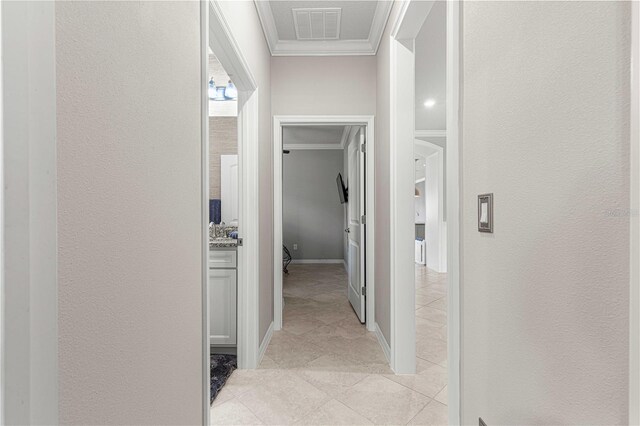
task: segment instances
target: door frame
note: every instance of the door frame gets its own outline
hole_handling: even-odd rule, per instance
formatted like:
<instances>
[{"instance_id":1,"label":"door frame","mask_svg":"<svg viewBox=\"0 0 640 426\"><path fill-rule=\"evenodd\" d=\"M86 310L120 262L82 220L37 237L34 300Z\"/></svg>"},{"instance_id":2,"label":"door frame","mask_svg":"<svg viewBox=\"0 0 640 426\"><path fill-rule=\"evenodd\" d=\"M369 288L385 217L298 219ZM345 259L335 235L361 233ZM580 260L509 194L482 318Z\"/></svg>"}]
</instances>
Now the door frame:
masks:
<instances>
[{"instance_id":1,"label":"door frame","mask_svg":"<svg viewBox=\"0 0 640 426\"><path fill-rule=\"evenodd\" d=\"M629 282L630 286L629 327L629 424L640 424L640 418L640 212L640 118L640 24L640 3L634 0L631 4L632 22L631 29L632 33L631 42L630 123L630 206L630 269Z\"/></svg>"},{"instance_id":2,"label":"door frame","mask_svg":"<svg viewBox=\"0 0 640 426\"><path fill-rule=\"evenodd\" d=\"M252 369L257 367L259 346L259 285L258 268L259 246L259 176L258 169L259 93L258 86L224 16L218 0L201 1L201 124L202 144L201 148L202 188L202 286L203 332L202 336L203 400L203 423L209 425L210 402L210 364L208 286L209 263L209 141L208 56L210 47L226 71L231 75L238 90L238 149L239 175L239 233L243 240L243 245L238 247L237 266L238 285L237 304L237 345L238 367L242 369Z\"/></svg>"},{"instance_id":3,"label":"door frame","mask_svg":"<svg viewBox=\"0 0 640 426\"><path fill-rule=\"evenodd\" d=\"M0 49L2 59L0 73L0 224L0 424L59 424L58 321L57 163L56 118L56 23L55 4L51 2L5 2L0 7Z\"/></svg>"},{"instance_id":4,"label":"door frame","mask_svg":"<svg viewBox=\"0 0 640 426\"><path fill-rule=\"evenodd\" d=\"M406 267L408 263L402 254L410 250L415 236L405 222L407 217L412 217L414 207L412 197L405 196L412 193L414 185L402 167L413 162L413 149L408 149L399 142L406 139L410 131L413 142L414 126L408 130L401 120L408 115L415 117L414 89L411 96L398 97L399 90L406 89L407 81L414 86L415 60L405 60L406 56L414 55L414 41L433 5L433 1L408 0L404 4L392 28L390 55L391 136L390 145L391 169L390 183L392 204L390 237L391 251L391 335L392 367L396 373L411 373L415 371L415 315L413 309L406 309L407 303L415 297L413 290L399 284L407 281L414 282L414 269ZM460 299L461 295L460 220L460 115L460 90L462 79L460 72L461 42L461 1L447 1L446 70L447 115L446 192L448 299L447 321L448 329L448 408L450 424L460 424L462 404L461 393L461 322ZM408 256L409 260L413 259L412 252Z\"/></svg>"},{"instance_id":5,"label":"door frame","mask_svg":"<svg viewBox=\"0 0 640 426\"><path fill-rule=\"evenodd\" d=\"M373 230L375 222L374 212L375 204L375 185L373 177L375 164L374 149L374 115L299 115L285 116L273 116L273 174L274 202L273 206L274 252L274 330L282 330L283 290L282 291L283 280L282 263L283 259L282 248L283 239L282 212L283 187L282 176L283 167L282 160L283 141L282 136L282 127L286 125L345 125L366 126L366 145L366 174L367 178L366 203L366 223L367 229ZM375 331L375 316L374 247L374 232L366 232L366 285L367 289L366 304L366 328L370 331Z\"/></svg>"}]
</instances>

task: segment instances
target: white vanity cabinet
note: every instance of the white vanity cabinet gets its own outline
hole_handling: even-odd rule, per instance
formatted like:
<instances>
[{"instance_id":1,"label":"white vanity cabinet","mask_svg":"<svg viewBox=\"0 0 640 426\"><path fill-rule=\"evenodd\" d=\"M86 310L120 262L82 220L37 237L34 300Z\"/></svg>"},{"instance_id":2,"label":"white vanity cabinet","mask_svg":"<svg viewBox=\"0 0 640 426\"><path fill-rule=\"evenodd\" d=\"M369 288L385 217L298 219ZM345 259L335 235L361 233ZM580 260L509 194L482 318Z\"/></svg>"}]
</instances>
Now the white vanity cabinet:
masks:
<instances>
[{"instance_id":1,"label":"white vanity cabinet","mask_svg":"<svg viewBox=\"0 0 640 426\"><path fill-rule=\"evenodd\" d=\"M209 290L210 346L236 346L237 340L237 253L235 248L215 248L209 251Z\"/></svg>"}]
</instances>

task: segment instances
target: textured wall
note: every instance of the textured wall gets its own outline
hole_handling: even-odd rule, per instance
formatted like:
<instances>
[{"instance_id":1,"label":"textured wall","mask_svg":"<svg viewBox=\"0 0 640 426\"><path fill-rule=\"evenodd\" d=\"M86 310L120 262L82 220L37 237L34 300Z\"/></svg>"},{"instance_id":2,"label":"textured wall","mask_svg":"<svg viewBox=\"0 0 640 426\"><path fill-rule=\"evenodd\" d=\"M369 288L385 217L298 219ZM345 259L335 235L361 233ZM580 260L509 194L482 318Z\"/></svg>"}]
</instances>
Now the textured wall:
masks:
<instances>
[{"instance_id":1,"label":"textured wall","mask_svg":"<svg viewBox=\"0 0 640 426\"><path fill-rule=\"evenodd\" d=\"M339 57L272 57L271 85L273 90L272 103L272 115L374 115L376 106L376 56L341 56Z\"/></svg>"},{"instance_id":2,"label":"textured wall","mask_svg":"<svg viewBox=\"0 0 640 426\"><path fill-rule=\"evenodd\" d=\"M262 341L273 319L273 186L272 171L273 159L271 101L270 75L271 71L271 57L253 1L221 1L220 6L244 57L248 64L258 85L259 107L259 166L260 182L259 207L260 211L259 236L260 253L259 264L260 289L259 293L260 341Z\"/></svg>"},{"instance_id":3,"label":"textured wall","mask_svg":"<svg viewBox=\"0 0 640 426\"><path fill-rule=\"evenodd\" d=\"M238 153L238 134L237 125L238 121L237 117L209 117L209 199L220 199L221 173L220 169L221 165L220 155L232 155Z\"/></svg>"},{"instance_id":4,"label":"textured wall","mask_svg":"<svg viewBox=\"0 0 640 426\"><path fill-rule=\"evenodd\" d=\"M463 423L472 424L481 416L490 424L623 424L627 422L629 255L629 194L629 48L630 25L629 2L467 2L463 8L463 91L462 193L463 327L462 366ZM478 234L476 196L487 191L495 194L495 234Z\"/></svg>"},{"instance_id":5,"label":"textured wall","mask_svg":"<svg viewBox=\"0 0 640 426\"><path fill-rule=\"evenodd\" d=\"M290 154L283 156L283 241L290 251L294 260L299 259L343 259L344 255L343 239L344 233L344 209L340 201L336 183L337 173L343 173L343 150L291 150ZM298 250L293 249L293 243L298 244Z\"/></svg>"},{"instance_id":6,"label":"textured wall","mask_svg":"<svg viewBox=\"0 0 640 426\"><path fill-rule=\"evenodd\" d=\"M56 9L59 289L59 384L60 424L202 424L202 344L201 213L201 93L199 9L198 2L57 2Z\"/></svg>"}]
</instances>

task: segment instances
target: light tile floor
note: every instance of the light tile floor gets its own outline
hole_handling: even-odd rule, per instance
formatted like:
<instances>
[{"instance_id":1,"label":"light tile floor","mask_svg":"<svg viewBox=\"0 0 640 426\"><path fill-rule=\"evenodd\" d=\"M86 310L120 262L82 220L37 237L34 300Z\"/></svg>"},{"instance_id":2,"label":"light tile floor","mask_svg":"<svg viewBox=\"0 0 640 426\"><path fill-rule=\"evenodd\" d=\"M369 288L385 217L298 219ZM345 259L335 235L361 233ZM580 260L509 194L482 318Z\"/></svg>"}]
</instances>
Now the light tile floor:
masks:
<instances>
[{"instance_id":1,"label":"light tile floor","mask_svg":"<svg viewBox=\"0 0 640 426\"><path fill-rule=\"evenodd\" d=\"M367 332L357 319L346 297L347 276L342 265L322 265L298 264L289 266L290 274L284 278L283 289L285 300L283 330L275 333L258 370L236 370L211 407L211 424L258 425L311 424L315 425L406 424L439 425L447 423L446 314L446 274L439 274L416 265L416 299L417 375L394 375L373 333Z\"/></svg>"}]
</instances>

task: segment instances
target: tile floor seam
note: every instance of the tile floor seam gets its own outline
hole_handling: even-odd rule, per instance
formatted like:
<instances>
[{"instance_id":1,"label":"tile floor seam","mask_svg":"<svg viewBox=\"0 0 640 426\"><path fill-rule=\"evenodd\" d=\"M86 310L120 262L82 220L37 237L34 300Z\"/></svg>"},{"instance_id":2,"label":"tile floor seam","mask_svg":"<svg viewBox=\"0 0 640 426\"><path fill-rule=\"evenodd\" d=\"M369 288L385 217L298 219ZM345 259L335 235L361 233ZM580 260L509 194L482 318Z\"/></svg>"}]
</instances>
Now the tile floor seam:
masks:
<instances>
[{"instance_id":1,"label":"tile floor seam","mask_svg":"<svg viewBox=\"0 0 640 426\"><path fill-rule=\"evenodd\" d=\"M447 386L445 385L441 388L432 396L429 395L417 389L415 389L403 383L395 381L386 377L384 377L408 389L421 394L422 395L427 397L431 400L436 398L435 397ZM438 364L433 364L438 366L440 365ZM420 374L414 374L417 376ZM408 376L413 376L411 375L405 375ZM431 361L425 360L426 361L430 362Z\"/></svg>"},{"instance_id":2,"label":"tile floor seam","mask_svg":"<svg viewBox=\"0 0 640 426\"><path fill-rule=\"evenodd\" d=\"M246 414L239 413L238 421L245 421L249 413L258 421L265 424L317 422L322 419L333 419L336 423L356 419L373 423L400 424L410 423L416 420L444 423L446 403L435 399L448 399L443 393L448 385L441 386L442 368L446 369L446 324L432 320L447 312L432 305L446 306L446 275L433 273L425 268L416 266L416 294L427 304L416 303L416 311L426 307L422 312L433 319L420 317L416 339L422 345L415 357L427 367L419 370L427 375L407 375L413 378L407 382L392 380L390 370L377 341L356 319L342 286L346 286L347 275L343 269L324 265L299 266L291 265L292 273L283 284L283 293L286 300L284 308L284 329L275 334L268 348L259 373L241 376L236 383L238 394L231 392L232 398L212 408L212 420L217 408L231 402L226 408L224 420L233 423L227 412L238 403L247 410ZM388 412L389 403L400 403L407 409ZM293 382L289 386L272 382L279 377L286 381L289 376ZM370 397L379 402L371 407ZM335 408L340 414L328 413ZM261 417L255 409L263 413Z\"/></svg>"},{"instance_id":3,"label":"tile floor seam","mask_svg":"<svg viewBox=\"0 0 640 426\"><path fill-rule=\"evenodd\" d=\"M248 410L264 425L269 424L263 419L249 407L245 404L238 398L238 402Z\"/></svg>"}]
</instances>

